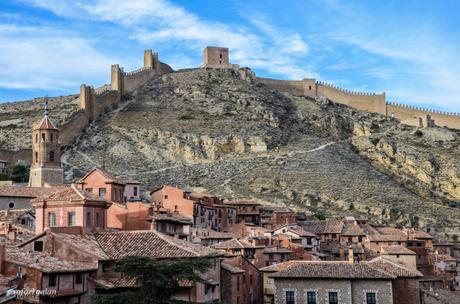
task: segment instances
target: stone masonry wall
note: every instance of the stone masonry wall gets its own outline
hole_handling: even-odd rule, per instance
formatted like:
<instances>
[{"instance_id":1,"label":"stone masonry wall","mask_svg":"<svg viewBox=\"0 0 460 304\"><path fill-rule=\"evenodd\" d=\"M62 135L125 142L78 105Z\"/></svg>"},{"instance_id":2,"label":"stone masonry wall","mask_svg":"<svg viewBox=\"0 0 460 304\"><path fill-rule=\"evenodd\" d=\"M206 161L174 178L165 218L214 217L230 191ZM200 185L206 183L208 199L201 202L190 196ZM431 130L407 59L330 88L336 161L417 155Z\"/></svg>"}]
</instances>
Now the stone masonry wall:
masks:
<instances>
[{"instance_id":1,"label":"stone masonry wall","mask_svg":"<svg viewBox=\"0 0 460 304\"><path fill-rule=\"evenodd\" d=\"M447 127L460 130L460 113L450 113L437 111L404 105L391 103L387 103L385 93L380 94L360 92L356 92L336 87L330 84L322 82L317 82L313 79L295 80L281 80L257 77L257 81L282 92L297 96L323 96L336 102L360 110L378 113L390 117L394 113L395 117L403 123L415 126L419 126L419 119L426 119L426 115L430 115L437 126L443 127Z\"/></svg>"},{"instance_id":2,"label":"stone masonry wall","mask_svg":"<svg viewBox=\"0 0 460 304\"><path fill-rule=\"evenodd\" d=\"M414 107L400 104L388 103L387 106L387 114L390 118L393 112L396 118L402 122L411 125L418 125L418 119L427 116L425 115L430 115L433 120L437 126L443 127L447 127L460 130L460 113L451 113L436 111L431 110L418 107Z\"/></svg>"},{"instance_id":3,"label":"stone masonry wall","mask_svg":"<svg viewBox=\"0 0 460 304\"><path fill-rule=\"evenodd\" d=\"M386 113L386 101L385 94L378 94L368 93L354 92L338 88L331 85L319 82L317 84L317 96L324 96L332 100L337 102L354 108L360 110L379 113L385 115Z\"/></svg>"},{"instance_id":4,"label":"stone masonry wall","mask_svg":"<svg viewBox=\"0 0 460 304\"><path fill-rule=\"evenodd\" d=\"M361 304L366 303L365 298L366 292L375 292L377 296L377 303L382 304L393 304L392 287L390 280L329 280L313 279L309 280L305 279L275 279L275 304L285 304L285 297L286 291L295 291L295 303L307 303L306 295L308 291L312 291L316 292L317 303L328 303L328 292L338 292L338 297L339 303L354 304Z\"/></svg>"}]
</instances>

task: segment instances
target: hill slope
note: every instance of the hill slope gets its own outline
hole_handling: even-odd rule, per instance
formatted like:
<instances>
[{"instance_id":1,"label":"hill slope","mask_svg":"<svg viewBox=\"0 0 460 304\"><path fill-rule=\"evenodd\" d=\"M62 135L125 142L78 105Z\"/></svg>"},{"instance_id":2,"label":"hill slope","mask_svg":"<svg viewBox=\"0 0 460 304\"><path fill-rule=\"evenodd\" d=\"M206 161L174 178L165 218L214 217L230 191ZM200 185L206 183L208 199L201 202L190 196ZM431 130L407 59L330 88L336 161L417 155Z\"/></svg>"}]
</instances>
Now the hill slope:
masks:
<instances>
[{"instance_id":1,"label":"hill slope","mask_svg":"<svg viewBox=\"0 0 460 304\"><path fill-rule=\"evenodd\" d=\"M284 95L254 81L249 70L188 70L155 77L140 88L116 110L92 123L85 133L63 152L67 180L73 180L94 166L106 165L109 170L124 177L133 176L144 184L144 189L151 189L164 184L173 184L182 187L200 187L225 197L253 198L274 203L284 203L314 210L322 209L331 215L344 212L369 215L375 222L395 222L440 228L457 227L460 223L460 209L456 207L460 198L459 134L443 129L417 131L375 114L359 112L321 98L313 99Z\"/></svg>"}]
</instances>

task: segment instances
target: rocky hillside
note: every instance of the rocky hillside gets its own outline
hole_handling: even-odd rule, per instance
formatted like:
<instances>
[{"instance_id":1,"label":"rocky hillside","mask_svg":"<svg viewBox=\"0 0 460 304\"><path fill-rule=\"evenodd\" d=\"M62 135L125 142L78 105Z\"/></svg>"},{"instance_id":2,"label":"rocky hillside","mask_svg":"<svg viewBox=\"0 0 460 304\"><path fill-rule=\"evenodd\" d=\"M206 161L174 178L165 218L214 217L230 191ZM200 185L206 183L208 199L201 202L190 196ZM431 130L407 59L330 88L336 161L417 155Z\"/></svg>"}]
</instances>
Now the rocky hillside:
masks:
<instances>
[{"instance_id":1,"label":"rocky hillside","mask_svg":"<svg viewBox=\"0 0 460 304\"><path fill-rule=\"evenodd\" d=\"M37 98L37 99L19 102L4 103L0 105L0 149L16 150L23 149L31 149L31 137L32 124L43 117L44 98ZM79 104L78 95L65 96L48 98L49 106L53 120L58 125L62 123L75 112L79 110Z\"/></svg>"},{"instance_id":2,"label":"rocky hillside","mask_svg":"<svg viewBox=\"0 0 460 304\"><path fill-rule=\"evenodd\" d=\"M138 178L147 190L165 184L170 184L185 188L196 187L229 198L254 198L262 201L287 205L330 215L346 213L368 215L374 222L412 224L440 229L458 228L460 221L460 167L459 134L448 130L435 128L419 130L390 121L379 115L356 111L322 98L312 99L285 95L255 82L251 70L187 70L156 77L140 88L117 109L91 124L72 146L66 147L63 156L67 181L73 181L94 166L104 166L121 176Z\"/></svg>"}]
</instances>

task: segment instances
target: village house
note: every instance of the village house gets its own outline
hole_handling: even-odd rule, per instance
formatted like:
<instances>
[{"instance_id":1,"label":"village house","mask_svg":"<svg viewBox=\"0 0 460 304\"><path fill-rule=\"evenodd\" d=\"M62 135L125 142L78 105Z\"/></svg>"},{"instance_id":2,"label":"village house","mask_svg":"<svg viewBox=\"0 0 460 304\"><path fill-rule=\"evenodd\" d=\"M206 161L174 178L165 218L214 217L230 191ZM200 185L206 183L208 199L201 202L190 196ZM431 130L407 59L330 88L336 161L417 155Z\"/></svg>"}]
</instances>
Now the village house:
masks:
<instances>
[{"instance_id":1,"label":"village house","mask_svg":"<svg viewBox=\"0 0 460 304\"><path fill-rule=\"evenodd\" d=\"M302 226L303 229L312 233L316 235L320 238L320 250L323 252L335 257L339 257L341 244L340 243L340 235L342 232L344 226L344 222L340 219L328 219L321 221L313 221L305 222Z\"/></svg>"},{"instance_id":2,"label":"village house","mask_svg":"<svg viewBox=\"0 0 460 304\"><path fill-rule=\"evenodd\" d=\"M141 200L141 193L140 182L131 178L129 178L129 179L125 181L124 198L125 203L126 202L130 202L137 201Z\"/></svg>"},{"instance_id":3,"label":"village house","mask_svg":"<svg viewBox=\"0 0 460 304\"><path fill-rule=\"evenodd\" d=\"M410 269L392 262L381 259L382 260L357 263L353 263L349 261L289 261L287 265L279 264L262 269L263 272L268 272L267 287L263 289L267 291L266 299L270 299L269 291L273 292L274 303L292 304L299 303L307 303L311 304L322 303L336 304L341 303L378 304L407 303L419 303L418 286L418 279L421 275L418 271ZM406 283L406 295L401 294L399 289ZM413 280L414 284L408 286L406 279ZM400 276L402 281L394 283Z\"/></svg>"},{"instance_id":4,"label":"village house","mask_svg":"<svg viewBox=\"0 0 460 304\"><path fill-rule=\"evenodd\" d=\"M35 230L36 234L42 233L46 228L53 227L71 227L77 231L88 232L107 228L107 210L112 204L96 196L92 193L79 189L76 185L72 185L66 189L56 192L45 198L37 198L32 203L36 213L36 221Z\"/></svg>"},{"instance_id":5,"label":"village house","mask_svg":"<svg viewBox=\"0 0 460 304\"><path fill-rule=\"evenodd\" d=\"M0 210L13 209L30 209L32 206L32 200L39 197L44 197L49 195L55 192L63 189L64 185L58 186L32 187L12 185L0 185Z\"/></svg>"},{"instance_id":6,"label":"village house","mask_svg":"<svg viewBox=\"0 0 460 304\"><path fill-rule=\"evenodd\" d=\"M251 304L262 303L263 294L262 285L262 274L257 267L242 255L226 255L222 262L221 269L222 303L240 304L245 303Z\"/></svg>"},{"instance_id":7,"label":"village house","mask_svg":"<svg viewBox=\"0 0 460 304\"><path fill-rule=\"evenodd\" d=\"M105 170L100 168L94 168L78 181L76 183L79 187L81 189L94 194L100 198L107 201L120 203L124 203L125 191L125 183L116 177Z\"/></svg>"},{"instance_id":8,"label":"village house","mask_svg":"<svg viewBox=\"0 0 460 304\"><path fill-rule=\"evenodd\" d=\"M296 224L296 219L295 212L289 208L284 207L268 206L261 206L259 210L260 210L260 226L265 228L272 229L278 226L285 224Z\"/></svg>"},{"instance_id":9,"label":"village house","mask_svg":"<svg viewBox=\"0 0 460 304\"><path fill-rule=\"evenodd\" d=\"M280 245L276 245L274 246L267 247L262 251L263 255L263 258L265 262L265 266L267 266L275 264L284 262L290 260L291 258L292 251L282 247Z\"/></svg>"},{"instance_id":10,"label":"village house","mask_svg":"<svg viewBox=\"0 0 460 304\"><path fill-rule=\"evenodd\" d=\"M403 264L409 267L416 269L416 253L409 249L403 246L399 245L392 245L388 246L382 246L381 249L380 255L388 260L394 261L394 262Z\"/></svg>"},{"instance_id":11,"label":"village house","mask_svg":"<svg viewBox=\"0 0 460 304\"><path fill-rule=\"evenodd\" d=\"M224 232L219 232L211 229L203 228L198 228L192 227L194 228L190 228L191 240L194 243L198 243L204 246L211 246L221 242L227 241L232 239L236 237L232 233Z\"/></svg>"},{"instance_id":12,"label":"village house","mask_svg":"<svg viewBox=\"0 0 460 304\"><path fill-rule=\"evenodd\" d=\"M15 247L9 247L5 248L5 245L0 245L0 272L2 277L8 278L9 282L7 287L14 288L15 285L19 289L25 287L29 289L44 290L50 291L51 293L40 296L29 294L22 300L27 303L86 303L83 295L88 292L88 284L86 283L90 273L98 271L97 263L90 261L72 260L64 259L48 254L43 254L44 249L44 245L40 240L32 239L29 243L25 243L26 249Z\"/></svg>"},{"instance_id":13,"label":"village house","mask_svg":"<svg viewBox=\"0 0 460 304\"><path fill-rule=\"evenodd\" d=\"M40 289L46 287L57 290L57 297L65 303L87 303L85 295L89 295L97 293L114 293L127 288L137 288L135 281L123 279L113 268L116 261L126 256L144 256L156 259L178 259L183 258L206 257L213 260L212 268L203 274L203 281L192 284L185 284L182 290L175 296L178 299L200 303L207 303L220 300L220 263L221 253L212 249L173 238L154 231L111 231L107 230L84 234L76 233L70 229L57 229L51 228L15 248L7 248L5 256L6 267L2 274L7 275L15 274L22 271L25 275L23 285L27 287ZM43 303L55 303L56 298L48 299L43 297ZM52 232L58 230L66 232Z\"/></svg>"},{"instance_id":14,"label":"village house","mask_svg":"<svg viewBox=\"0 0 460 304\"><path fill-rule=\"evenodd\" d=\"M320 247L320 241L318 236L310 232L295 224L286 224L277 227L271 231L271 236L279 236L283 235L293 243L297 244L302 245L305 251L310 252L318 252Z\"/></svg>"},{"instance_id":15,"label":"village house","mask_svg":"<svg viewBox=\"0 0 460 304\"><path fill-rule=\"evenodd\" d=\"M236 213L235 208L223 204L223 200L215 196L209 194L203 193L190 192L169 186L164 186L151 192L152 203L156 206L167 209L171 211L176 212L188 217L193 218L194 227L203 228L207 228L218 231L227 231L236 221Z\"/></svg>"},{"instance_id":16,"label":"village house","mask_svg":"<svg viewBox=\"0 0 460 304\"><path fill-rule=\"evenodd\" d=\"M190 240L191 236L191 231L192 221L187 217L183 216L176 212L172 212L168 210L162 211L156 211L152 214L151 219L151 229L170 236L185 240Z\"/></svg>"},{"instance_id":17,"label":"village house","mask_svg":"<svg viewBox=\"0 0 460 304\"><path fill-rule=\"evenodd\" d=\"M460 290L456 278L459 274L460 269L460 265L455 258L448 255L442 254L438 254L434 253L431 257L433 259L432 263L435 276L439 278L446 289L455 290Z\"/></svg>"},{"instance_id":18,"label":"village house","mask_svg":"<svg viewBox=\"0 0 460 304\"><path fill-rule=\"evenodd\" d=\"M261 221L260 214L260 210L261 204L254 201L242 200L234 200L225 202L225 205L230 206L236 208L236 223L251 223L259 227Z\"/></svg>"}]
</instances>

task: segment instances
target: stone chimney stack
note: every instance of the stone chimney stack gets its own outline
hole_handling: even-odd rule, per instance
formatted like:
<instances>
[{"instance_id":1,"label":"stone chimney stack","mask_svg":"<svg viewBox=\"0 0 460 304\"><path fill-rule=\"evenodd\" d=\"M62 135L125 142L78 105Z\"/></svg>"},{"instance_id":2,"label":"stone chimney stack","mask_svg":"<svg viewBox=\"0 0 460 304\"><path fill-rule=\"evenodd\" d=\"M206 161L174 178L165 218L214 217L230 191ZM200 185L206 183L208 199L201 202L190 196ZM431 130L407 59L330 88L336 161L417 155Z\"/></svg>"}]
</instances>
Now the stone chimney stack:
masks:
<instances>
[{"instance_id":1,"label":"stone chimney stack","mask_svg":"<svg viewBox=\"0 0 460 304\"><path fill-rule=\"evenodd\" d=\"M348 249L348 263L353 264L354 262L354 256L352 247L350 246Z\"/></svg>"}]
</instances>

